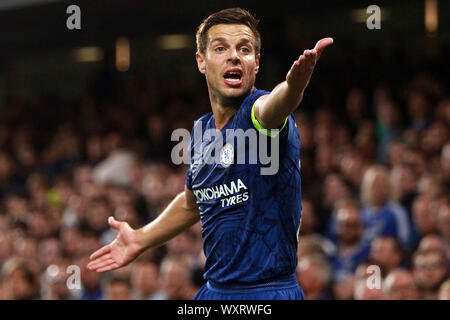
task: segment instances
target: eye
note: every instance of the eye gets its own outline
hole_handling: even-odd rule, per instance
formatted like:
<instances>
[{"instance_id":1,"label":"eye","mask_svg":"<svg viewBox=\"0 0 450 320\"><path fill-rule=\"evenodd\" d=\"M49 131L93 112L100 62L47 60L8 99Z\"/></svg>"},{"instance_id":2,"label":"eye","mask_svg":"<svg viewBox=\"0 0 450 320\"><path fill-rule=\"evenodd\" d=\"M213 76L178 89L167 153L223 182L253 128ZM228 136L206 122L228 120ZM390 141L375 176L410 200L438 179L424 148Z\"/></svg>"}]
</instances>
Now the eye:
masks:
<instances>
[{"instance_id":1,"label":"eye","mask_svg":"<svg viewBox=\"0 0 450 320\"><path fill-rule=\"evenodd\" d=\"M217 52L222 52L226 49L222 46L218 46L220 47L216 47L214 50Z\"/></svg>"},{"instance_id":2,"label":"eye","mask_svg":"<svg viewBox=\"0 0 450 320\"><path fill-rule=\"evenodd\" d=\"M245 53L249 53L250 51L250 49L246 47L242 47L241 50L241 51Z\"/></svg>"}]
</instances>

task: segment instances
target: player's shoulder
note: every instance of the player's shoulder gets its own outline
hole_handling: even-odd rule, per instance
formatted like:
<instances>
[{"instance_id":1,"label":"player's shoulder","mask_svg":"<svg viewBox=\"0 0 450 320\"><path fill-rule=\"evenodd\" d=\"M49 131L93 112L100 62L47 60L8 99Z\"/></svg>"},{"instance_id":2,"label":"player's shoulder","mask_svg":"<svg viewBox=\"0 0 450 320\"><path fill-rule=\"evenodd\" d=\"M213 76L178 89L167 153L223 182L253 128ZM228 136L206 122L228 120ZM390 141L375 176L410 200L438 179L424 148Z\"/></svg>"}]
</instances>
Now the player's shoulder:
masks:
<instances>
[{"instance_id":1,"label":"player's shoulder","mask_svg":"<svg viewBox=\"0 0 450 320\"><path fill-rule=\"evenodd\" d=\"M253 106L253 105L257 99L264 95L266 95L270 94L270 91L258 89L256 87L253 92L245 98L242 104L243 105L248 105Z\"/></svg>"},{"instance_id":2,"label":"player's shoulder","mask_svg":"<svg viewBox=\"0 0 450 320\"><path fill-rule=\"evenodd\" d=\"M194 125L193 128L195 128L201 126L203 127L201 128L205 128L205 124L209 121L210 121L213 115L213 113L211 112L209 112L205 114L201 116L201 117L194 121Z\"/></svg>"},{"instance_id":3,"label":"player's shoulder","mask_svg":"<svg viewBox=\"0 0 450 320\"><path fill-rule=\"evenodd\" d=\"M200 121L203 122L206 122L212 117L213 113L211 112L209 112L203 115L194 122L196 123Z\"/></svg>"}]
</instances>

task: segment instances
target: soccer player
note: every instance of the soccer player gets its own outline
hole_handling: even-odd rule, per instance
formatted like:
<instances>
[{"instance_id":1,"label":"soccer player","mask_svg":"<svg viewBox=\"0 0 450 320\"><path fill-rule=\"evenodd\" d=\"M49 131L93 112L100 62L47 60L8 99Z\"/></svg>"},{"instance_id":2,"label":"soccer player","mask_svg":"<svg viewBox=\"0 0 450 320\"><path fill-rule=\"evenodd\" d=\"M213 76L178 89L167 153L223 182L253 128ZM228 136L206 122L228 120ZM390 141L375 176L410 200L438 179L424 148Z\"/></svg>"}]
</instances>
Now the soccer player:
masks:
<instances>
[{"instance_id":1,"label":"soccer player","mask_svg":"<svg viewBox=\"0 0 450 320\"><path fill-rule=\"evenodd\" d=\"M317 61L325 48L334 42L331 38L321 39L312 50L305 50L293 64L284 81L278 85L270 92L256 89L255 82L259 67L261 42L255 17L243 9L233 8L216 12L204 20L197 30L197 47L196 58L199 70L206 78L212 111L195 122L193 131L201 129L201 133L212 129L224 135L227 130L259 130L258 139L279 139L279 170L273 175L260 174L261 163L253 164L234 163L235 156L233 146L228 144L223 147L219 163L198 163L195 151L192 155L184 192L178 195L157 218L142 228L134 230L125 222L120 222L111 217L108 224L119 232L115 240L92 254L88 268L101 272L112 270L128 264L147 248L159 246L201 220L206 259L204 276L207 282L196 295L195 299L233 300L250 299L304 299L304 294L296 280L298 232L300 227L301 211L300 141L294 118L291 114L300 103ZM214 142L201 140L202 150L206 150ZM191 149L195 149L194 139L191 139ZM246 152L250 148L247 141Z\"/></svg>"}]
</instances>

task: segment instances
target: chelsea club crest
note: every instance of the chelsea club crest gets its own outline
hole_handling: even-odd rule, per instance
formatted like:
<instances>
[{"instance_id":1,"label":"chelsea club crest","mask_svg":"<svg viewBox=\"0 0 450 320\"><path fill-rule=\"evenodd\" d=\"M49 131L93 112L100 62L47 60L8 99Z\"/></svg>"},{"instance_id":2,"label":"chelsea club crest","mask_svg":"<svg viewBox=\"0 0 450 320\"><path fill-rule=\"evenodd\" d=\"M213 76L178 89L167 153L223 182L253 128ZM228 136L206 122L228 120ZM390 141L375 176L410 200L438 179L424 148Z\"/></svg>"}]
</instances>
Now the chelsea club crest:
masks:
<instances>
[{"instance_id":1,"label":"chelsea club crest","mask_svg":"<svg viewBox=\"0 0 450 320\"><path fill-rule=\"evenodd\" d=\"M232 145L228 143L222 147L222 148L220 152L220 164L225 168L229 167L233 162L234 158L234 149Z\"/></svg>"}]
</instances>

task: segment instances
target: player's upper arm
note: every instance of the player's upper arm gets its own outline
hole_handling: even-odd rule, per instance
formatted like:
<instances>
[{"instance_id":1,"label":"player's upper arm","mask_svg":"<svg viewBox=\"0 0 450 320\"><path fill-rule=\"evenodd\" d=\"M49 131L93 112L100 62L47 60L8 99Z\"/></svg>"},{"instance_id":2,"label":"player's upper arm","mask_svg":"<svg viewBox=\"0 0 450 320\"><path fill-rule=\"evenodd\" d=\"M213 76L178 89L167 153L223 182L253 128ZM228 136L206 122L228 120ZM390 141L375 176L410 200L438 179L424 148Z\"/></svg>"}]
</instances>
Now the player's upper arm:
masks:
<instances>
[{"instance_id":1,"label":"player's upper arm","mask_svg":"<svg viewBox=\"0 0 450 320\"><path fill-rule=\"evenodd\" d=\"M188 210L193 210L197 211L199 210L198 207L194 193L185 185L185 192L184 190L185 196L185 208Z\"/></svg>"},{"instance_id":2,"label":"player's upper arm","mask_svg":"<svg viewBox=\"0 0 450 320\"><path fill-rule=\"evenodd\" d=\"M280 133L287 123L288 117L280 117L280 115L276 113L272 114L271 115L270 110L263 110L265 100L269 98L269 95L263 95L256 100L253 105L251 111L251 117L254 127L260 132L268 136L276 136L276 131L271 131L271 129L278 129Z\"/></svg>"}]
</instances>

